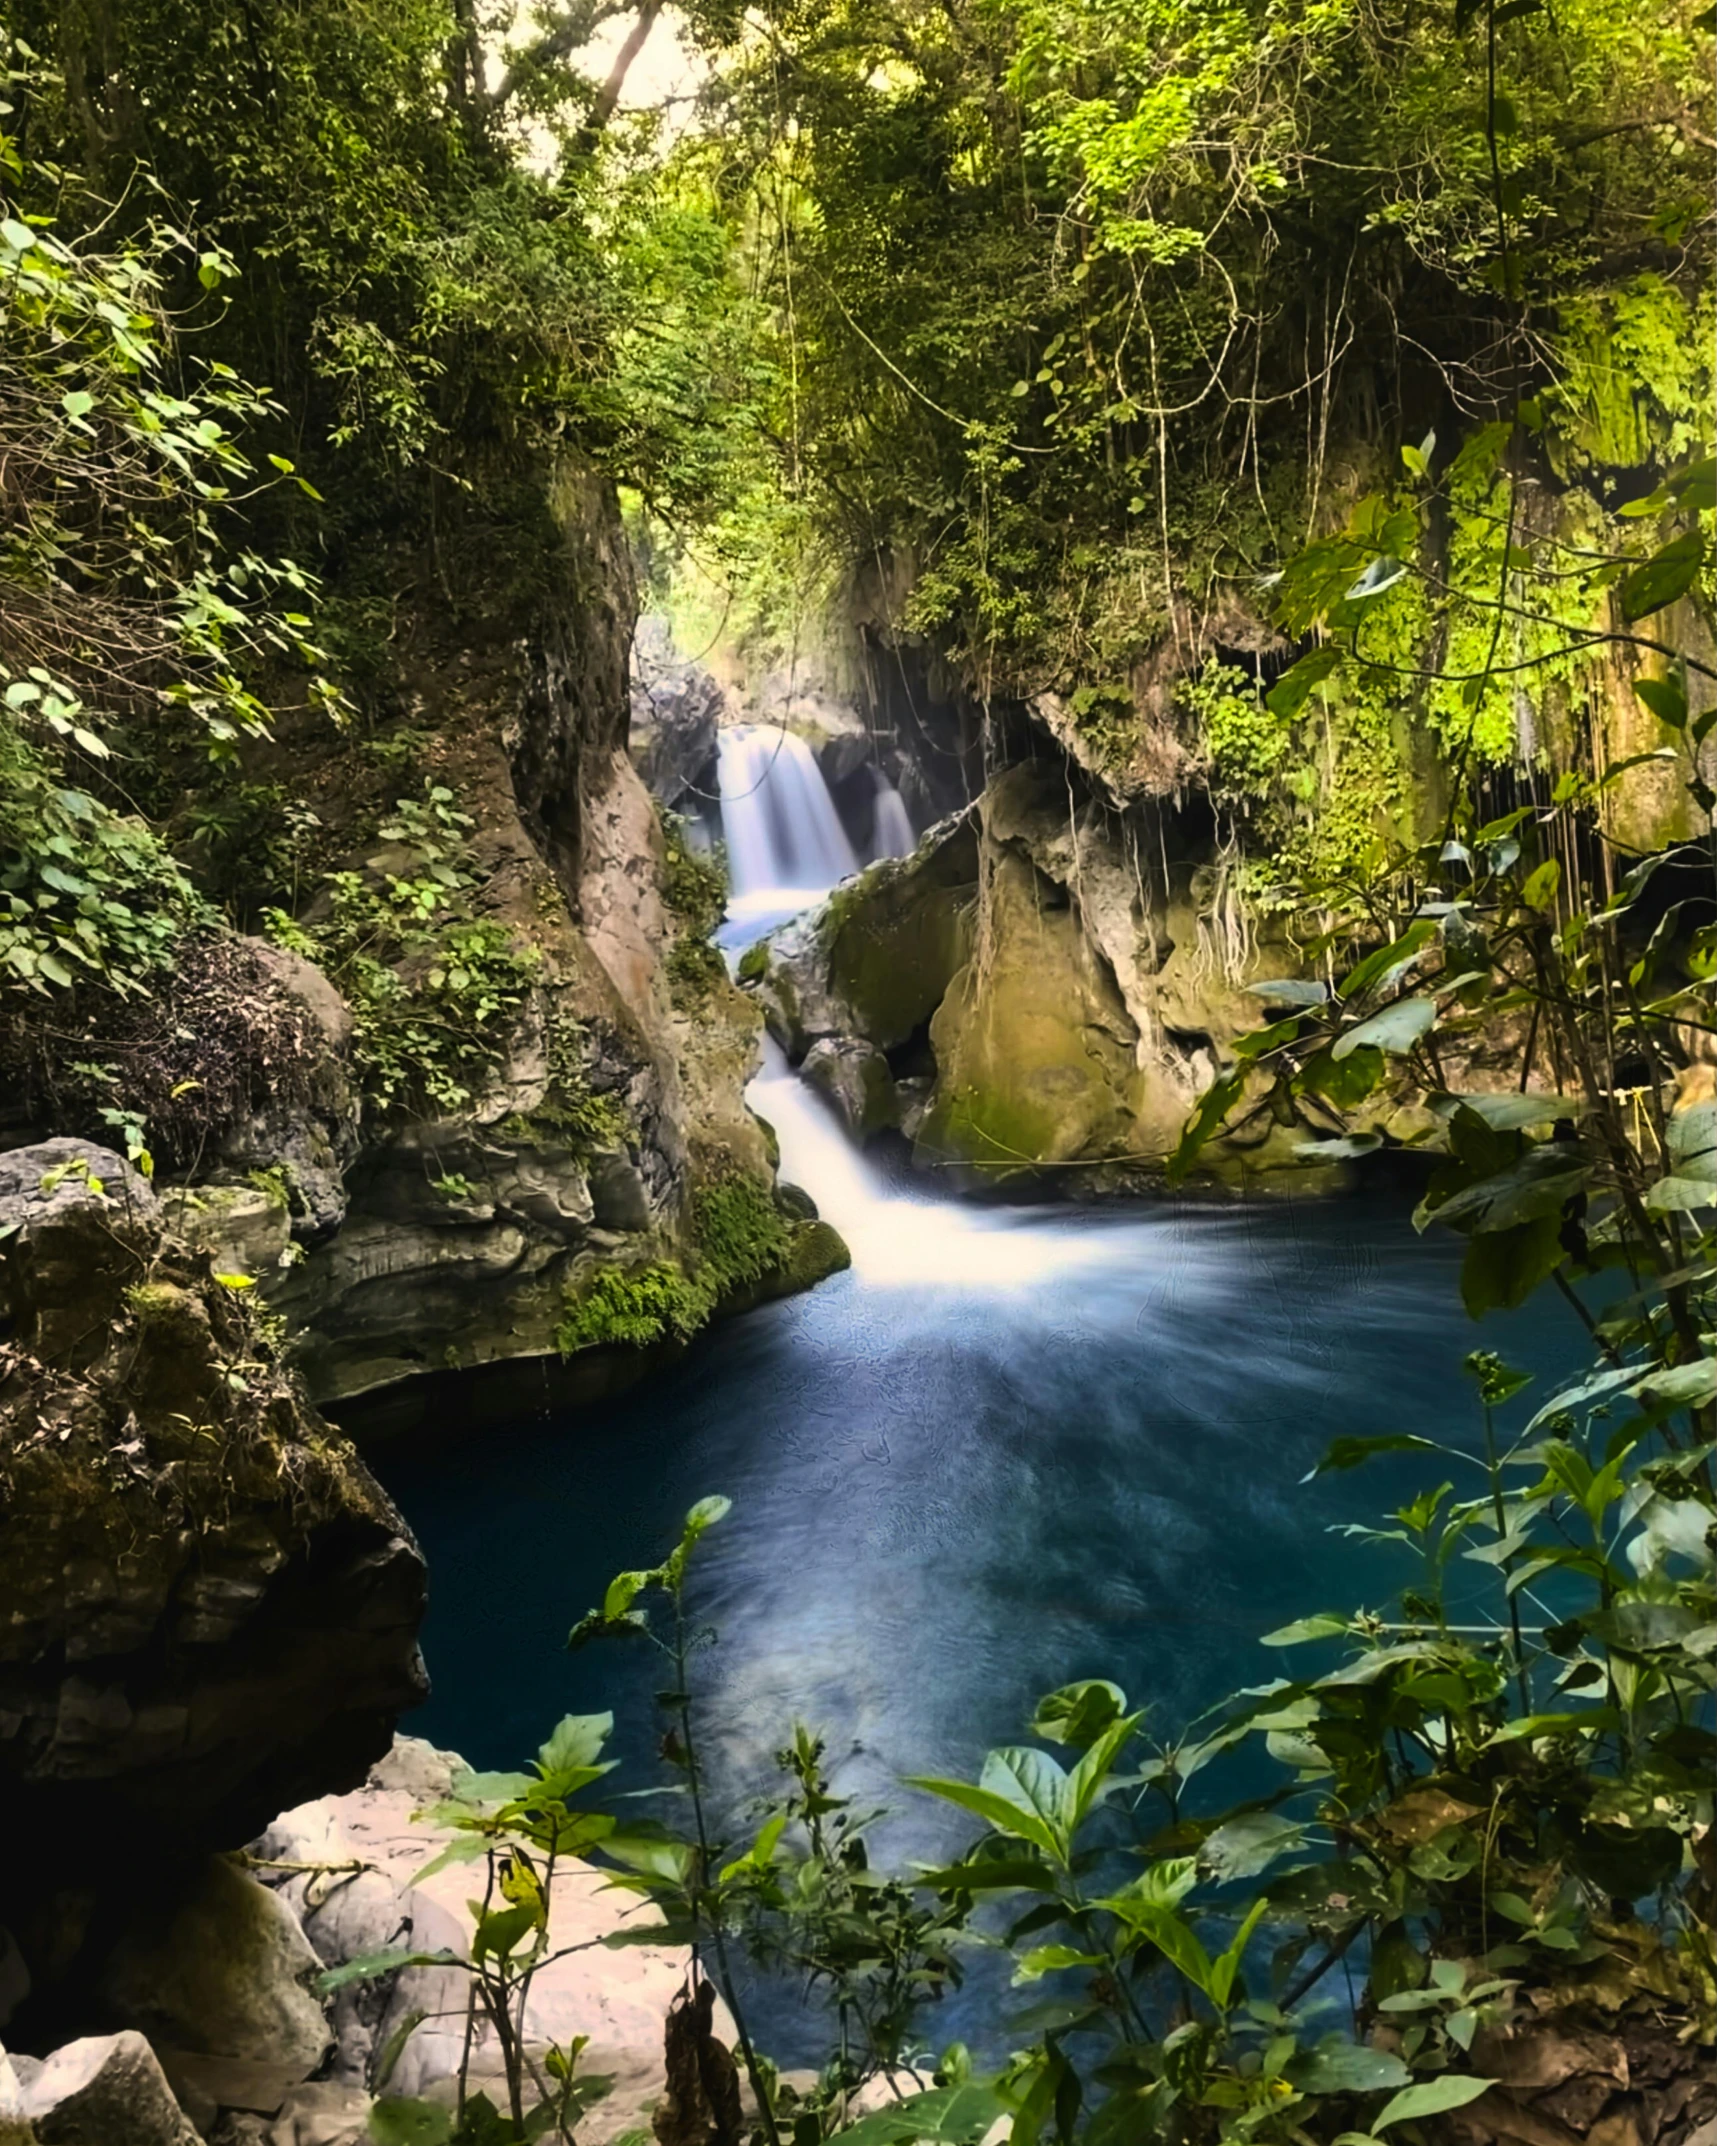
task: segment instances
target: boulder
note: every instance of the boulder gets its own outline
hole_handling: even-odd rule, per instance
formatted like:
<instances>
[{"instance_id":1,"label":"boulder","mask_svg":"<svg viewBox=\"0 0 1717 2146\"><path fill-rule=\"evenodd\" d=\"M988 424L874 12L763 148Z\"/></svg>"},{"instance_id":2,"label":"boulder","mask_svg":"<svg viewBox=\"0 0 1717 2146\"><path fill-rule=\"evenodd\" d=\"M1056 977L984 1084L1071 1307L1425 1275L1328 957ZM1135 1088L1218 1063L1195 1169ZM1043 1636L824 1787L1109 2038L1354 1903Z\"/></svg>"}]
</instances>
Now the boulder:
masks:
<instances>
[{"instance_id":1,"label":"boulder","mask_svg":"<svg viewBox=\"0 0 1717 2146\"><path fill-rule=\"evenodd\" d=\"M338 990L313 962L260 940L244 941L268 990L291 1010L298 1061L292 1084L278 1088L264 1081L225 1130L218 1151L218 1176L248 1184L251 1173L266 1174L285 1192L293 1235L304 1242L318 1242L338 1228L346 1213L345 1173L359 1151L361 1110L357 1085L350 1066L353 1018Z\"/></svg>"},{"instance_id":2,"label":"boulder","mask_svg":"<svg viewBox=\"0 0 1717 2146\"><path fill-rule=\"evenodd\" d=\"M706 782L716 757L718 727L726 708L726 693L717 679L701 665L679 657L666 619L648 615L639 620L633 644L630 686L630 749L635 765L653 794L669 808L678 805L695 786L714 787Z\"/></svg>"},{"instance_id":3,"label":"boulder","mask_svg":"<svg viewBox=\"0 0 1717 2146\"><path fill-rule=\"evenodd\" d=\"M861 1144L883 1131L898 1127L902 1113L887 1059L875 1045L861 1038L821 1037L811 1046L800 1068L803 1077L831 1101L850 1135Z\"/></svg>"},{"instance_id":4,"label":"boulder","mask_svg":"<svg viewBox=\"0 0 1717 2146\"><path fill-rule=\"evenodd\" d=\"M41 2146L201 2146L199 2135L180 2107L146 2038L133 2030L112 2035L77 2040L62 2047L32 2071L21 2092L20 2108Z\"/></svg>"},{"instance_id":5,"label":"boulder","mask_svg":"<svg viewBox=\"0 0 1717 2146\"><path fill-rule=\"evenodd\" d=\"M239 2107L274 2113L287 2090L314 2074L333 2045L327 2020L312 1987L322 1964L283 1899L232 1862L213 1857L166 1903L134 1917L108 1955L97 1980L97 1998L109 2016L146 2034L188 2107Z\"/></svg>"},{"instance_id":6,"label":"boulder","mask_svg":"<svg viewBox=\"0 0 1717 2146\"><path fill-rule=\"evenodd\" d=\"M910 858L883 860L837 890L824 904L768 938L742 964L741 975L756 992L769 1027L795 1064L804 1058L817 1039L860 1038L886 1053L907 1044L923 1030L969 953L978 879L977 814L970 808L930 828Z\"/></svg>"},{"instance_id":7,"label":"boulder","mask_svg":"<svg viewBox=\"0 0 1717 2146\"><path fill-rule=\"evenodd\" d=\"M373 2098L360 2088L325 2082L298 2086L287 2095L274 2122L264 2134L266 2146L367 2146L370 2139L368 2120Z\"/></svg>"},{"instance_id":8,"label":"boulder","mask_svg":"<svg viewBox=\"0 0 1717 2146\"><path fill-rule=\"evenodd\" d=\"M469 1863L418 1876L452 1835L416 1815L446 1796L463 1762L418 1740L401 1737L359 1789L284 1812L255 1845L258 1855L283 1863L335 1865L333 1872L281 1875L278 1889L300 1916L306 1936L327 1967L389 1947L468 1953L473 1928L468 1899L478 1890ZM579 2123L582 2146L604 2146L648 2122L649 2109L663 2092L663 2029L690 1964L682 1951L630 1945L611 1951L594 1942L637 1911L593 1869L569 1861L554 1876L550 1920L557 1947L575 1947L545 1967L533 1982L526 2022L526 2044L534 2053L582 2033L591 2038L580 2065L615 2078L614 2090ZM468 1977L456 1966L419 1966L346 1987L332 2000L335 2084L378 2092L384 2062L388 2094L445 2099L463 2055ZM496 2097L502 2069L490 2028L482 2027L473 2052L471 2081ZM718 2015L717 2031L731 2041L731 2024Z\"/></svg>"},{"instance_id":9,"label":"boulder","mask_svg":"<svg viewBox=\"0 0 1717 2146\"><path fill-rule=\"evenodd\" d=\"M32 1968L66 1945L67 1917L44 1906L69 1869L98 1890L146 1838L157 1861L242 1841L272 1809L357 1778L389 1741L395 1716L426 1691L416 1637L424 1600L423 1560L404 1522L348 1444L311 1410L250 1307L250 1291L224 1285L168 1231L162 1203L118 1155L86 1143L56 1141L0 1156L0 1488L0 1822L34 1848L0 1872L0 1911Z\"/></svg>"}]
</instances>

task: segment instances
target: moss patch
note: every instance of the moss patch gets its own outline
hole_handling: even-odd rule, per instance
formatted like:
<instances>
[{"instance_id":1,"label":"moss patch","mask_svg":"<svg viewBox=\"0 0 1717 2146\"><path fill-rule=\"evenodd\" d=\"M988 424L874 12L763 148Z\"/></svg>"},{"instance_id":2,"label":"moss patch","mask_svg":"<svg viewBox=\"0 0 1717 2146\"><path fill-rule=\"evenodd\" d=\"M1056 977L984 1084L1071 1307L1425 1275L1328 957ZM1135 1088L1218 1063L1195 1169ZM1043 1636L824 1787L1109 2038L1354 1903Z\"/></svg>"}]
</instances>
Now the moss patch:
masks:
<instances>
[{"instance_id":1,"label":"moss patch","mask_svg":"<svg viewBox=\"0 0 1717 2146\"><path fill-rule=\"evenodd\" d=\"M805 1238L825 1225L792 1225L776 1208L767 1187L748 1177L736 1175L714 1181L696 1193L693 1209L693 1248L687 1259L662 1259L628 1269L604 1268L588 1283L570 1291L553 1339L563 1357L604 1343L643 1347L671 1339L690 1340L728 1299L776 1283L785 1289L810 1284L788 1282ZM825 1264L809 1280L832 1270Z\"/></svg>"}]
</instances>

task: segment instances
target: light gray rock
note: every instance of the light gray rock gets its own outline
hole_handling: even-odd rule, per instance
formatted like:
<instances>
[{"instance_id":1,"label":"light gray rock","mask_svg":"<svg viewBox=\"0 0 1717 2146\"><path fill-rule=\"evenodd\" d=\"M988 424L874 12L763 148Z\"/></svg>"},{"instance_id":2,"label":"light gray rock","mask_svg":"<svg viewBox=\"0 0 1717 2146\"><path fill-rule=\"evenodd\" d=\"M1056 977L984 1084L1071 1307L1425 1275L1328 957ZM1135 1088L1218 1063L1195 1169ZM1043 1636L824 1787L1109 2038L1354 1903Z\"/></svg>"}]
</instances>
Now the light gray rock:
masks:
<instances>
[{"instance_id":1,"label":"light gray rock","mask_svg":"<svg viewBox=\"0 0 1717 2146\"><path fill-rule=\"evenodd\" d=\"M371 2096L359 2087L325 2082L298 2086L287 2096L274 2123L264 2135L268 2146L361 2146L368 2138L368 2113L373 2104Z\"/></svg>"},{"instance_id":2,"label":"light gray rock","mask_svg":"<svg viewBox=\"0 0 1717 2146\"><path fill-rule=\"evenodd\" d=\"M24 2084L14 2059L0 2045L0 2146L35 2146L35 2134L24 2113L23 2093Z\"/></svg>"},{"instance_id":3,"label":"light gray rock","mask_svg":"<svg viewBox=\"0 0 1717 2146\"><path fill-rule=\"evenodd\" d=\"M66 2045L46 2060L22 2092L21 2107L41 2146L201 2146L201 2138L180 2107L147 2040L139 2032L127 2031L110 2036L86 2038Z\"/></svg>"}]
</instances>

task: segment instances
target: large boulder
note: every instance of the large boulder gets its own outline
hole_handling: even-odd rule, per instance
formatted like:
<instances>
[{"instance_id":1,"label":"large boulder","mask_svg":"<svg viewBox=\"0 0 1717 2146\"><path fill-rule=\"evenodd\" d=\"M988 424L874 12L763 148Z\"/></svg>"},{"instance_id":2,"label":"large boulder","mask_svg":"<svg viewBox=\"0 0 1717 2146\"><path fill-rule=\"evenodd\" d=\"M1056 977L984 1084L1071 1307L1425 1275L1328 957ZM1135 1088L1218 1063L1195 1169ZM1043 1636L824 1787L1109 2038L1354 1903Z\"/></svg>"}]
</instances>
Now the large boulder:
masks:
<instances>
[{"instance_id":1,"label":"large boulder","mask_svg":"<svg viewBox=\"0 0 1717 2146\"><path fill-rule=\"evenodd\" d=\"M333 2045L328 2023L312 1985L322 1966L290 1909L275 1893L227 1859L210 1858L161 1900L145 1888L95 1978L97 2000L106 2016L145 2033L186 2107L198 2115L229 2105L274 2115L289 2089L315 2074Z\"/></svg>"},{"instance_id":2,"label":"large boulder","mask_svg":"<svg viewBox=\"0 0 1717 2146\"><path fill-rule=\"evenodd\" d=\"M773 934L742 963L741 976L755 989L772 1032L796 1064L823 1038L859 1038L885 1053L897 1052L922 1035L954 977L969 956L978 882L977 814L970 808L930 828L909 858L882 860L839 888L820 907Z\"/></svg>"},{"instance_id":3,"label":"large boulder","mask_svg":"<svg viewBox=\"0 0 1717 2146\"><path fill-rule=\"evenodd\" d=\"M221 1280L168 1229L169 1209L117 1154L61 1139L0 1156L0 1824L33 1847L0 1869L0 1918L14 1930L34 1972L72 1973L78 1947L53 1899L69 1882L96 1891L147 1841L156 1860L240 1842L281 1805L357 1780L426 1687L416 1637L424 1601L424 1563L405 1523L348 1444L310 1408L253 1308L253 1292Z\"/></svg>"}]
</instances>

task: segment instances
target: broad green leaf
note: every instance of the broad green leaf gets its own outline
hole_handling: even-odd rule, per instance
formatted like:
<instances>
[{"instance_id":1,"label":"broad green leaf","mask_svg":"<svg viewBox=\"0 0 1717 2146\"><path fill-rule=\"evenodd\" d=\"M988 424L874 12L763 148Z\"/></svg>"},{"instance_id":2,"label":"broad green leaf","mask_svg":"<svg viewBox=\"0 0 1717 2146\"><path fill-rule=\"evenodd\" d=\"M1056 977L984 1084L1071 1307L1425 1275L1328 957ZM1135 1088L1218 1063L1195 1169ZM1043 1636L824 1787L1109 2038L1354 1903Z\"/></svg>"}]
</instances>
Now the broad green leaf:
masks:
<instances>
[{"instance_id":1,"label":"broad green leaf","mask_svg":"<svg viewBox=\"0 0 1717 2146\"><path fill-rule=\"evenodd\" d=\"M683 1885L695 1853L690 1843L679 1840L660 1830L647 1830L641 1826L632 1830L611 1832L601 1843L603 1854L641 1877Z\"/></svg>"},{"instance_id":2,"label":"broad green leaf","mask_svg":"<svg viewBox=\"0 0 1717 2146\"><path fill-rule=\"evenodd\" d=\"M1434 941L1438 933L1437 922L1420 917L1412 923L1400 938L1366 955L1343 979L1338 988L1338 996L1344 1000L1356 999L1392 970L1402 968Z\"/></svg>"},{"instance_id":3,"label":"broad green leaf","mask_svg":"<svg viewBox=\"0 0 1717 2146\"><path fill-rule=\"evenodd\" d=\"M1229 2010L1235 1983L1241 1968L1247 1946L1269 1906L1268 1897L1260 1897L1253 1904L1226 1948L1212 1963L1207 1993L1220 2011Z\"/></svg>"},{"instance_id":4,"label":"broad green leaf","mask_svg":"<svg viewBox=\"0 0 1717 2146\"><path fill-rule=\"evenodd\" d=\"M659 1570L645 1571L625 1571L618 1574L611 1580L603 1598L602 1615L605 1620L612 1621L618 1620L630 1610L638 1594L661 1577Z\"/></svg>"},{"instance_id":5,"label":"broad green leaf","mask_svg":"<svg viewBox=\"0 0 1717 2146\"><path fill-rule=\"evenodd\" d=\"M558 1775L595 1768L603 1746L613 1730L613 1714L607 1714L564 1717L538 1752L539 1760L545 1774Z\"/></svg>"},{"instance_id":6,"label":"broad green leaf","mask_svg":"<svg viewBox=\"0 0 1717 2146\"><path fill-rule=\"evenodd\" d=\"M1310 979L1289 978L1250 983L1243 988L1270 1003L1310 1009L1326 1003L1329 995L1326 985Z\"/></svg>"},{"instance_id":7,"label":"broad green leaf","mask_svg":"<svg viewBox=\"0 0 1717 2146\"><path fill-rule=\"evenodd\" d=\"M909 1776L906 1784L935 1795L983 1818L996 1831L1029 1841L1055 1860L1061 1860L1060 1844L1052 1827L1024 1812L1012 1799L975 1785L948 1778Z\"/></svg>"},{"instance_id":8,"label":"broad green leaf","mask_svg":"<svg viewBox=\"0 0 1717 2146\"><path fill-rule=\"evenodd\" d=\"M315 1987L319 1994L326 1996L357 1983L373 1980L409 1967L446 1966L463 1967L469 1965L453 1952L443 1949L427 1951L404 1948L386 1948L356 1957L316 1976Z\"/></svg>"},{"instance_id":9,"label":"broad green leaf","mask_svg":"<svg viewBox=\"0 0 1717 2146\"><path fill-rule=\"evenodd\" d=\"M1432 2115L1464 2106L1489 2091L1494 2081L1464 2076L1442 2076L1408 2088L1394 2096L1374 2122L1374 2131L1381 2132L1397 2123Z\"/></svg>"},{"instance_id":10,"label":"broad green leaf","mask_svg":"<svg viewBox=\"0 0 1717 2146\"><path fill-rule=\"evenodd\" d=\"M973 2146L1009 2110L993 2089L970 2081L904 2097L835 2134L847 2146L913 2146L913 2142L933 2142L933 2146Z\"/></svg>"},{"instance_id":11,"label":"broad green leaf","mask_svg":"<svg viewBox=\"0 0 1717 2146\"><path fill-rule=\"evenodd\" d=\"M1102 1955L1080 1951L1064 1944L1050 1944L1031 1949L1019 1958L1012 1979L1014 1986L1020 1986L1039 1980L1044 1974L1074 1967L1103 1967L1106 1963Z\"/></svg>"},{"instance_id":12,"label":"broad green leaf","mask_svg":"<svg viewBox=\"0 0 1717 2146\"><path fill-rule=\"evenodd\" d=\"M1618 592L1623 618L1630 625L1658 611L1685 593L1696 580L1704 557L1704 539L1698 531L1690 531L1668 543L1625 577Z\"/></svg>"},{"instance_id":13,"label":"broad green leaf","mask_svg":"<svg viewBox=\"0 0 1717 2146\"><path fill-rule=\"evenodd\" d=\"M523 1939L543 1924L544 1910L540 1902L528 1901L493 1910L479 1917L472 1943L472 1959L475 1964L486 1958L505 1959L513 1952Z\"/></svg>"},{"instance_id":14,"label":"broad green leaf","mask_svg":"<svg viewBox=\"0 0 1717 2146\"><path fill-rule=\"evenodd\" d=\"M1378 1454L1413 1450L1446 1451L1437 1441L1414 1434L1398 1433L1359 1438L1345 1437L1333 1441L1318 1464L1300 1479L1307 1483L1324 1474L1347 1471ZM1301 1622L1320 1626L1331 1622L1339 1632L1347 1629L1346 1619L1324 1617ZM1323 1631L1302 1632L1300 1624L1281 1628L1283 1633L1293 1633L1298 1637L1330 1636ZM1263 1644L1286 1644L1292 1642L1274 1633Z\"/></svg>"},{"instance_id":15,"label":"broad green leaf","mask_svg":"<svg viewBox=\"0 0 1717 2146\"><path fill-rule=\"evenodd\" d=\"M1273 1647L1297 1645L1346 1635L1351 1628L1349 1619L1332 1613L1319 1613L1284 1625L1263 1636L1259 1644ZM1416 1440L1415 1444L1426 1444L1430 1441Z\"/></svg>"},{"instance_id":16,"label":"broad green leaf","mask_svg":"<svg viewBox=\"0 0 1717 2146\"><path fill-rule=\"evenodd\" d=\"M694 1541L711 1526L719 1523L731 1511L732 1499L722 1495L712 1495L697 1502L686 1516L684 1531L686 1538Z\"/></svg>"},{"instance_id":17,"label":"broad green leaf","mask_svg":"<svg viewBox=\"0 0 1717 2146\"><path fill-rule=\"evenodd\" d=\"M1470 1239L1462 1268L1462 1300L1470 1316L1478 1320L1494 1309L1516 1309L1562 1262L1559 1215L1550 1213L1512 1228L1478 1232Z\"/></svg>"},{"instance_id":18,"label":"broad green leaf","mask_svg":"<svg viewBox=\"0 0 1717 2146\"><path fill-rule=\"evenodd\" d=\"M1685 728L1688 717L1688 706L1685 687L1680 677L1672 673L1662 678L1634 678L1633 689L1636 695L1663 724L1678 731Z\"/></svg>"},{"instance_id":19,"label":"broad green leaf","mask_svg":"<svg viewBox=\"0 0 1717 2146\"><path fill-rule=\"evenodd\" d=\"M1110 1724L1084 1754L1069 1774L1063 1799L1064 1823L1069 1840L1101 1797L1103 1788L1118 1755L1137 1727L1142 1715L1125 1715Z\"/></svg>"},{"instance_id":20,"label":"broad green leaf","mask_svg":"<svg viewBox=\"0 0 1717 2146\"><path fill-rule=\"evenodd\" d=\"M1357 1049L1368 1046L1403 1056L1435 1025L1437 1010L1434 1000L1427 997L1397 1000L1338 1037L1331 1047L1333 1057L1339 1060L1347 1058Z\"/></svg>"},{"instance_id":21,"label":"broad green leaf","mask_svg":"<svg viewBox=\"0 0 1717 2146\"><path fill-rule=\"evenodd\" d=\"M1171 1188L1180 1183L1204 1146L1215 1133L1244 1091L1246 1074L1242 1069L1213 1083L1205 1092L1174 1150L1167 1159L1165 1173Z\"/></svg>"},{"instance_id":22,"label":"broad green leaf","mask_svg":"<svg viewBox=\"0 0 1717 2146\"><path fill-rule=\"evenodd\" d=\"M1612 1732L1620 1726L1620 1717L1614 1708L1602 1705L1576 1711L1535 1713L1509 1722L1486 1739L1487 1746L1559 1735L1592 1735Z\"/></svg>"},{"instance_id":23,"label":"broad green leaf","mask_svg":"<svg viewBox=\"0 0 1717 2146\"><path fill-rule=\"evenodd\" d=\"M1284 673L1266 695L1266 706L1281 722L1290 722L1297 716L1312 691L1325 682L1340 668L1344 659L1342 650L1335 646L1325 646L1301 658Z\"/></svg>"},{"instance_id":24,"label":"broad green leaf","mask_svg":"<svg viewBox=\"0 0 1717 2146\"><path fill-rule=\"evenodd\" d=\"M1302 1846L1307 1838L1305 1826L1276 1812L1247 1812L1225 1822L1206 1839L1199 1854L1214 1880L1224 1883L1258 1875L1285 1854Z\"/></svg>"},{"instance_id":25,"label":"broad green leaf","mask_svg":"<svg viewBox=\"0 0 1717 2146\"><path fill-rule=\"evenodd\" d=\"M1410 2084L1411 2075L1399 2056L1356 2043L1332 2038L1289 2061L1284 2075L1301 2093L1309 2094L1357 2093L1395 2090Z\"/></svg>"},{"instance_id":26,"label":"broad green leaf","mask_svg":"<svg viewBox=\"0 0 1717 2146\"><path fill-rule=\"evenodd\" d=\"M384 2098L373 2104L368 2117L368 2137L374 2146L449 2146L452 2136L453 2115L451 2110L425 2101L413 2099Z\"/></svg>"},{"instance_id":27,"label":"broad green leaf","mask_svg":"<svg viewBox=\"0 0 1717 2146\"><path fill-rule=\"evenodd\" d=\"M1431 1107L1446 1118L1457 1108L1469 1109L1494 1131L1528 1130L1561 1121L1579 1118L1586 1108L1582 1099L1556 1095L1509 1091L1440 1096L1433 1099Z\"/></svg>"},{"instance_id":28,"label":"broad green leaf","mask_svg":"<svg viewBox=\"0 0 1717 2146\"><path fill-rule=\"evenodd\" d=\"M1202 1993L1210 1994L1213 1964L1191 1925L1177 1909L1122 1894L1104 1904L1115 1907L1130 1931L1157 1950ZM1116 1905L1124 1900L1126 1907Z\"/></svg>"},{"instance_id":29,"label":"broad green leaf","mask_svg":"<svg viewBox=\"0 0 1717 2146\"><path fill-rule=\"evenodd\" d=\"M958 1864L920 1869L919 1882L936 1892L966 1892L1006 1890L1054 1891L1057 1881L1051 1869L1043 1862L1020 1857L991 1858L985 1857Z\"/></svg>"},{"instance_id":30,"label":"broad green leaf","mask_svg":"<svg viewBox=\"0 0 1717 2146\"><path fill-rule=\"evenodd\" d=\"M1030 1725L1033 1734L1048 1740L1083 1749L1093 1744L1125 1710L1125 1695L1119 1686L1105 1680L1087 1680L1063 1687L1045 1696L1039 1703Z\"/></svg>"},{"instance_id":31,"label":"broad green leaf","mask_svg":"<svg viewBox=\"0 0 1717 2146\"><path fill-rule=\"evenodd\" d=\"M1530 873L1521 889L1521 899L1530 907L1541 910L1548 910L1553 906L1561 883L1561 865L1557 858L1547 858Z\"/></svg>"}]
</instances>

